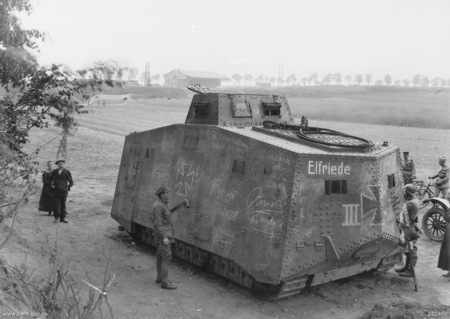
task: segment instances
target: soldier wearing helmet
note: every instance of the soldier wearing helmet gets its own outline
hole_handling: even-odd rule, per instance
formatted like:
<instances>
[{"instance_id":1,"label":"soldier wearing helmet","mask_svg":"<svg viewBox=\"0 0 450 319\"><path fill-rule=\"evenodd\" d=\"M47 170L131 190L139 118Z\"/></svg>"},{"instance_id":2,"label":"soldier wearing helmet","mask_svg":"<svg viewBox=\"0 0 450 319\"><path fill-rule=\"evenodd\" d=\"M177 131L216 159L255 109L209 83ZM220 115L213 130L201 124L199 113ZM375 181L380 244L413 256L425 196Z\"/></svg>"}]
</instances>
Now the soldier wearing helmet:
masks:
<instances>
[{"instance_id":1,"label":"soldier wearing helmet","mask_svg":"<svg viewBox=\"0 0 450 319\"><path fill-rule=\"evenodd\" d=\"M403 187L406 208L407 216L405 216L405 221L407 218L407 224L414 232L418 233L422 232L418 224L418 214L419 210L418 201L414 194L415 194L416 190L414 184L408 184ZM396 272L400 273L400 276L405 277L413 277L413 268L416 264L418 259L417 253L419 248L416 245L417 239L411 241L412 246L411 253L405 252L406 258L405 266L399 269L395 269Z\"/></svg>"},{"instance_id":2,"label":"soldier wearing helmet","mask_svg":"<svg viewBox=\"0 0 450 319\"><path fill-rule=\"evenodd\" d=\"M447 199L448 190L449 186L450 172L450 168L446 164L446 158L444 157L439 157L439 158L438 162L441 167L440 171L435 175L433 176L429 176L429 179L433 179L437 178L436 182L435 183L435 197L439 197L440 192L442 194L441 198Z\"/></svg>"},{"instance_id":3,"label":"soldier wearing helmet","mask_svg":"<svg viewBox=\"0 0 450 319\"><path fill-rule=\"evenodd\" d=\"M415 164L413 160L409 157L409 152L405 151L404 153L403 151L404 160L402 163L402 170L404 182L405 186L407 184L413 183L413 182L416 177L416 173Z\"/></svg>"},{"instance_id":4,"label":"soldier wearing helmet","mask_svg":"<svg viewBox=\"0 0 450 319\"><path fill-rule=\"evenodd\" d=\"M169 209L167 205L169 201L169 191L166 186L162 186L157 189L155 193L158 197L158 199L154 204L152 208L152 218L154 229L154 241L157 246L157 274L156 283L161 283L161 288L168 289L175 289L178 287L168 280L169 265L172 257L171 245L174 241L174 231L171 219L171 213L184 205L189 209L189 201L186 199L171 209Z\"/></svg>"}]
</instances>

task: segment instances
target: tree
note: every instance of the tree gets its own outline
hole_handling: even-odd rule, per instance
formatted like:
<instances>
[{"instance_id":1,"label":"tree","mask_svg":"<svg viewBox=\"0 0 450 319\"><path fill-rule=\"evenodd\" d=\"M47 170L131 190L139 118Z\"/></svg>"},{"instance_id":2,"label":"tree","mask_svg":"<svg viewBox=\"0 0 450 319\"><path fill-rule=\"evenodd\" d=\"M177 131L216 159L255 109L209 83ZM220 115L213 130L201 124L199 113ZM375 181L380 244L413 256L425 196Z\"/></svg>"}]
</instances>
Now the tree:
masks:
<instances>
[{"instance_id":1,"label":"tree","mask_svg":"<svg viewBox=\"0 0 450 319\"><path fill-rule=\"evenodd\" d=\"M409 87L411 82L412 81L408 79L404 79L403 82L403 83L405 87Z\"/></svg>"},{"instance_id":2,"label":"tree","mask_svg":"<svg viewBox=\"0 0 450 319\"><path fill-rule=\"evenodd\" d=\"M19 20L16 15L30 12L31 8L28 0L17 0L13 1L0 1L0 66L0 85L7 90L6 96L0 98L0 223L8 217L16 218L19 205L27 198L33 187L33 176L37 171L32 163L33 153L28 154L24 150L24 146L29 140L30 130L34 128L43 129L47 127L51 121L62 130L61 135L60 147L56 156L64 157L66 149L68 132L75 127L74 114L86 113L79 100L87 97L86 90L97 89L104 83L112 85L113 76L116 72L116 68L105 63L99 62L92 68L75 72L65 67L54 65L47 67L39 67L30 50L37 47L37 41L42 38L42 34L35 30L23 30ZM0 244L0 248L5 244L7 240ZM18 194L11 197L7 194ZM34 152L39 153L40 147Z\"/></svg>"},{"instance_id":3,"label":"tree","mask_svg":"<svg viewBox=\"0 0 450 319\"><path fill-rule=\"evenodd\" d=\"M367 84L368 85L370 86L372 82L373 78L372 74L369 73L365 75L365 79Z\"/></svg>"},{"instance_id":4,"label":"tree","mask_svg":"<svg viewBox=\"0 0 450 319\"><path fill-rule=\"evenodd\" d=\"M239 86L240 84L241 79L242 81L242 76L240 74L236 73L235 73L233 74L232 74L231 78L235 81L235 85L237 83Z\"/></svg>"},{"instance_id":5,"label":"tree","mask_svg":"<svg viewBox=\"0 0 450 319\"><path fill-rule=\"evenodd\" d=\"M247 85L253 80L253 76L249 74L245 73L247 74L244 74L243 78Z\"/></svg>"},{"instance_id":6,"label":"tree","mask_svg":"<svg viewBox=\"0 0 450 319\"><path fill-rule=\"evenodd\" d=\"M428 76L423 76L421 79L420 85L423 87L429 87L430 83L430 81Z\"/></svg>"},{"instance_id":7,"label":"tree","mask_svg":"<svg viewBox=\"0 0 450 319\"><path fill-rule=\"evenodd\" d=\"M332 76L329 72L327 75L325 75L322 81L325 85L327 85L331 82Z\"/></svg>"},{"instance_id":8,"label":"tree","mask_svg":"<svg viewBox=\"0 0 450 319\"><path fill-rule=\"evenodd\" d=\"M283 86L284 81L285 82L283 79L284 78L280 76L280 77L277 78L278 87L279 86Z\"/></svg>"},{"instance_id":9,"label":"tree","mask_svg":"<svg viewBox=\"0 0 450 319\"><path fill-rule=\"evenodd\" d=\"M307 81L308 83L308 78L307 77L303 77L302 79L301 77L301 80L303 84L303 86L306 86Z\"/></svg>"},{"instance_id":10,"label":"tree","mask_svg":"<svg viewBox=\"0 0 450 319\"><path fill-rule=\"evenodd\" d=\"M436 88L437 87L438 87L441 82L441 78L439 77L435 77L431 79L431 85Z\"/></svg>"},{"instance_id":11,"label":"tree","mask_svg":"<svg viewBox=\"0 0 450 319\"><path fill-rule=\"evenodd\" d=\"M269 78L269 80L272 86L276 81L275 76L274 78L273 76Z\"/></svg>"},{"instance_id":12,"label":"tree","mask_svg":"<svg viewBox=\"0 0 450 319\"><path fill-rule=\"evenodd\" d=\"M421 76L420 74L416 74L413 78L412 81L413 85L417 87L420 85L421 81Z\"/></svg>"},{"instance_id":13,"label":"tree","mask_svg":"<svg viewBox=\"0 0 450 319\"><path fill-rule=\"evenodd\" d=\"M134 81L136 79L138 72L139 72L137 68L129 68L128 71L128 80L130 81Z\"/></svg>"},{"instance_id":14,"label":"tree","mask_svg":"<svg viewBox=\"0 0 450 319\"><path fill-rule=\"evenodd\" d=\"M340 85L342 81L342 77L341 73L336 73L332 75L332 78L336 85Z\"/></svg>"},{"instance_id":15,"label":"tree","mask_svg":"<svg viewBox=\"0 0 450 319\"><path fill-rule=\"evenodd\" d=\"M308 79L310 86L313 81L315 85L317 85L318 77L318 73L312 73L309 77Z\"/></svg>"},{"instance_id":16,"label":"tree","mask_svg":"<svg viewBox=\"0 0 450 319\"><path fill-rule=\"evenodd\" d=\"M23 30L18 15L27 14L31 11L29 0L0 0L0 86L6 90L6 95L0 98L0 224L9 218L14 219L9 229L3 227L5 238L0 244L0 249L4 247L14 232L14 222L19 212L20 205L25 202L33 189L37 170L34 165L33 158L46 144L42 145L32 152L24 150L32 129L46 129L51 122L61 128L61 141L56 157L65 158L68 132L76 125L74 115L86 113L79 101L87 96L87 91L99 89L105 83L112 85L114 76L117 72L116 68L106 63L98 62L91 68L75 72L66 67L55 65L48 67L40 67L30 50L37 48L37 42L42 38L42 34L35 30ZM93 312L101 303L103 297L95 301L90 292L88 304L84 307L76 300L76 305L65 299L60 303L56 303L49 294L57 295L72 291L74 298L78 298L78 292L74 293L73 287L63 278L67 272L58 266L56 271L59 275L39 283L28 284L30 278L23 273L19 279L14 278L14 286L16 291L26 290L26 294L15 294L15 292L3 291L3 294L14 294L14 299L20 298L28 307L30 311L44 311L44 301L50 317L56 317L56 313L51 313L58 307L57 313L69 313L77 308L79 316L83 307L83 314ZM11 280L11 272L6 264L1 260L1 266L7 278ZM34 287L31 293L39 294L33 299L29 299L30 287ZM107 284L113 282L108 279ZM61 263L53 261L56 265ZM52 259L57 257L52 254Z\"/></svg>"},{"instance_id":17,"label":"tree","mask_svg":"<svg viewBox=\"0 0 450 319\"><path fill-rule=\"evenodd\" d=\"M357 76L356 74L354 81L357 85L361 85L363 81L363 77L362 74L358 74Z\"/></svg>"},{"instance_id":18,"label":"tree","mask_svg":"<svg viewBox=\"0 0 450 319\"><path fill-rule=\"evenodd\" d=\"M286 81L288 84L289 86L289 82L290 84L292 81L294 86L297 79L294 73L292 73L286 80Z\"/></svg>"},{"instance_id":19,"label":"tree","mask_svg":"<svg viewBox=\"0 0 450 319\"><path fill-rule=\"evenodd\" d=\"M400 80L396 80L394 84L394 86L399 87L401 86L401 81Z\"/></svg>"},{"instance_id":20,"label":"tree","mask_svg":"<svg viewBox=\"0 0 450 319\"><path fill-rule=\"evenodd\" d=\"M351 75L347 75L345 76L345 80L346 80L348 85L350 86L352 81L352 79Z\"/></svg>"},{"instance_id":21,"label":"tree","mask_svg":"<svg viewBox=\"0 0 450 319\"><path fill-rule=\"evenodd\" d=\"M384 83L380 80L378 80L375 82L375 86L382 86L383 84Z\"/></svg>"},{"instance_id":22,"label":"tree","mask_svg":"<svg viewBox=\"0 0 450 319\"><path fill-rule=\"evenodd\" d=\"M389 74L386 74L384 77L384 82L387 83L385 84L389 86L392 82L392 78L391 77Z\"/></svg>"}]
</instances>

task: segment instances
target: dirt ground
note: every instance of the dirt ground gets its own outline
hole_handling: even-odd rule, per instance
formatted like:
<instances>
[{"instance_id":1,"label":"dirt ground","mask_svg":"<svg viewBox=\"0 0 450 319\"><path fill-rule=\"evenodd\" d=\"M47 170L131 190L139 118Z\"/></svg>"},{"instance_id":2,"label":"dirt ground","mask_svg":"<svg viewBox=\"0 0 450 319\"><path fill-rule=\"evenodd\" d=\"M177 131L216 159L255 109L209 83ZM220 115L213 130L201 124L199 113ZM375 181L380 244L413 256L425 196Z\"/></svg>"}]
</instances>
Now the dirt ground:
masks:
<instances>
[{"instance_id":1,"label":"dirt ground","mask_svg":"<svg viewBox=\"0 0 450 319\"><path fill-rule=\"evenodd\" d=\"M124 104L91 107L91 113L79 119L80 124L75 134L69 138L66 168L71 169L74 179L74 185L68 199L69 224L53 223L53 218L37 210L40 190L22 207L15 229L15 236L0 254L12 264L26 264L35 278L45 277L48 270L48 256L45 252L57 241L60 256L77 280L77 286L83 287L81 280L89 277L96 283L101 283L108 257L116 278L108 293L116 318L338 318L358 318L378 304L419 302L431 310L439 310L442 305L450 306L450 281L442 276L444 272L436 267L440 244L423 237L419 239L419 259L417 267L418 292L414 291L413 280L399 277L393 270L384 273L364 274L310 288L300 294L276 301L260 299L249 292L213 275L207 274L180 261L172 261L170 276L179 289L173 291L162 290L155 282L155 253L150 247L133 242L127 234L118 230L118 224L111 218L110 214L124 138L126 134L184 121L189 104L186 99L182 108L177 103L168 106L166 101L160 101L165 107L157 107L157 100L151 105L129 102ZM419 178L424 179L432 172L437 171L437 155L450 155L446 142L450 139L450 131L310 121L310 125L335 129L379 141L387 140L404 150L408 149L416 162ZM48 130L35 131L29 149L46 142L58 134L56 127ZM58 144L55 139L35 158L43 165L48 160L54 160ZM431 313L423 317L433 317Z\"/></svg>"}]
</instances>

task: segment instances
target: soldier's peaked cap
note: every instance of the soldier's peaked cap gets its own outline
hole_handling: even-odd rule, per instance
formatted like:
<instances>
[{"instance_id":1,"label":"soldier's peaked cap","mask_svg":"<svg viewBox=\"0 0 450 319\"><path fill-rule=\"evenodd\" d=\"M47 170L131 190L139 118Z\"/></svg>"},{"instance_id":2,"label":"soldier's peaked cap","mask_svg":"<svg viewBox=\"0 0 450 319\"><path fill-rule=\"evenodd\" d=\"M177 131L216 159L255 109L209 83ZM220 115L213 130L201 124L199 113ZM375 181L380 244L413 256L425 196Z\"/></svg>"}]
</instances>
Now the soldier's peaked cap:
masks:
<instances>
[{"instance_id":1,"label":"soldier's peaked cap","mask_svg":"<svg viewBox=\"0 0 450 319\"><path fill-rule=\"evenodd\" d=\"M163 194L168 192L167 188L164 186L162 186L158 188L155 193L158 197L159 196Z\"/></svg>"},{"instance_id":2,"label":"soldier's peaked cap","mask_svg":"<svg viewBox=\"0 0 450 319\"><path fill-rule=\"evenodd\" d=\"M446 157L442 156L440 158L439 156L439 161L445 162L446 161Z\"/></svg>"},{"instance_id":3,"label":"soldier's peaked cap","mask_svg":"<svg viewBox=\"0 0 450 319\"><path fill-rule=\"evenodd\" d=\"M59 162L65 163L65 160L58 160L54 163L56 164L61 163Z\"/></svg>"},{"instance_id":4,"label":"soldier's peaked cap","mask_svg":"<svg viewBox=\"0 0 450 319\"><path fill-rule=\"evenodd\" d=\"M410 153L408 151L404 151L403 154L406 155Z\"/></svg>"}]
</instances>

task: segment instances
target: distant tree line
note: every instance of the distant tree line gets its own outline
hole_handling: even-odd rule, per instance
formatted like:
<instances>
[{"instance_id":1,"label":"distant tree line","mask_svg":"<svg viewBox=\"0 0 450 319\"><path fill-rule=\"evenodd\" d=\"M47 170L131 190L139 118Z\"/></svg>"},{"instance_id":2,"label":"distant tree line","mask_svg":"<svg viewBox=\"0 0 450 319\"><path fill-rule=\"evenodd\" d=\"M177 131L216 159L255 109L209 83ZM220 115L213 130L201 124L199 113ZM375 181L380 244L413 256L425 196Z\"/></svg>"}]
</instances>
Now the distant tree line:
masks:
<instances>
[{"instance_id":1,"label":"distant tree line","mask_svg":"<svg viewBox=\"0 0 450 319\"><path fill-rule=\"evenodd\" d=\"M407 78L402 80L393 80L391 75L389 74L384 75L383 79L374 80L372 74L368 73L364 75L362 74L357 74L356 76L346 75L344 76L340 73L329 73L320 78L318 73L313 73L308 76L303 77L299 79L294 73L285 78L278 78L261 75L255 77L249 74L242 75L238 73L234 73L229 77L224 77L226 82L231 82L235 85L253 85L259 83L270 83L271 85L286 86L296 85L305 86L312 85L316 86L325 85L343 85L392 86L415 87L450 87L450 78L447 79L439 77L430 78L430 77L418 74L414 75L411 79Z\"/></svg>"},{"instance_id":2,"label":"distant tree line","mask_svg":"<svg viewBox=\"0 0 450 319\"><path fill-rule=\"evenodd\" d=\"M321 77L316 73L312 73L308 76L299 78L294 72L286 77L281 77L267 76L262 74L255 76L247 73L241 74L237 73L233 73L230 77L223 74L224 82L228 82L234 85L252 86L261 83L270 83L273 87L274 85L283 86L320 86L333 85L384 86L421 87L425 88L430 87L450 87L450 78L435 77L431 78L425 75L417 74L410 78L394 80L390 74L384 75L382 79L375 79L371 73L353 75L343 75L340 73L328 73ZM121 67L114 61L112 61L117 71L114 78L119 81L126 79L130 81L136 80L139 72L136 68ZM152 81L157 83L164 77L159 74L155 74L150 77ZM140 81L143 81L145 75L143 71L140 76Z\"/></svg>"}]
</instances>

